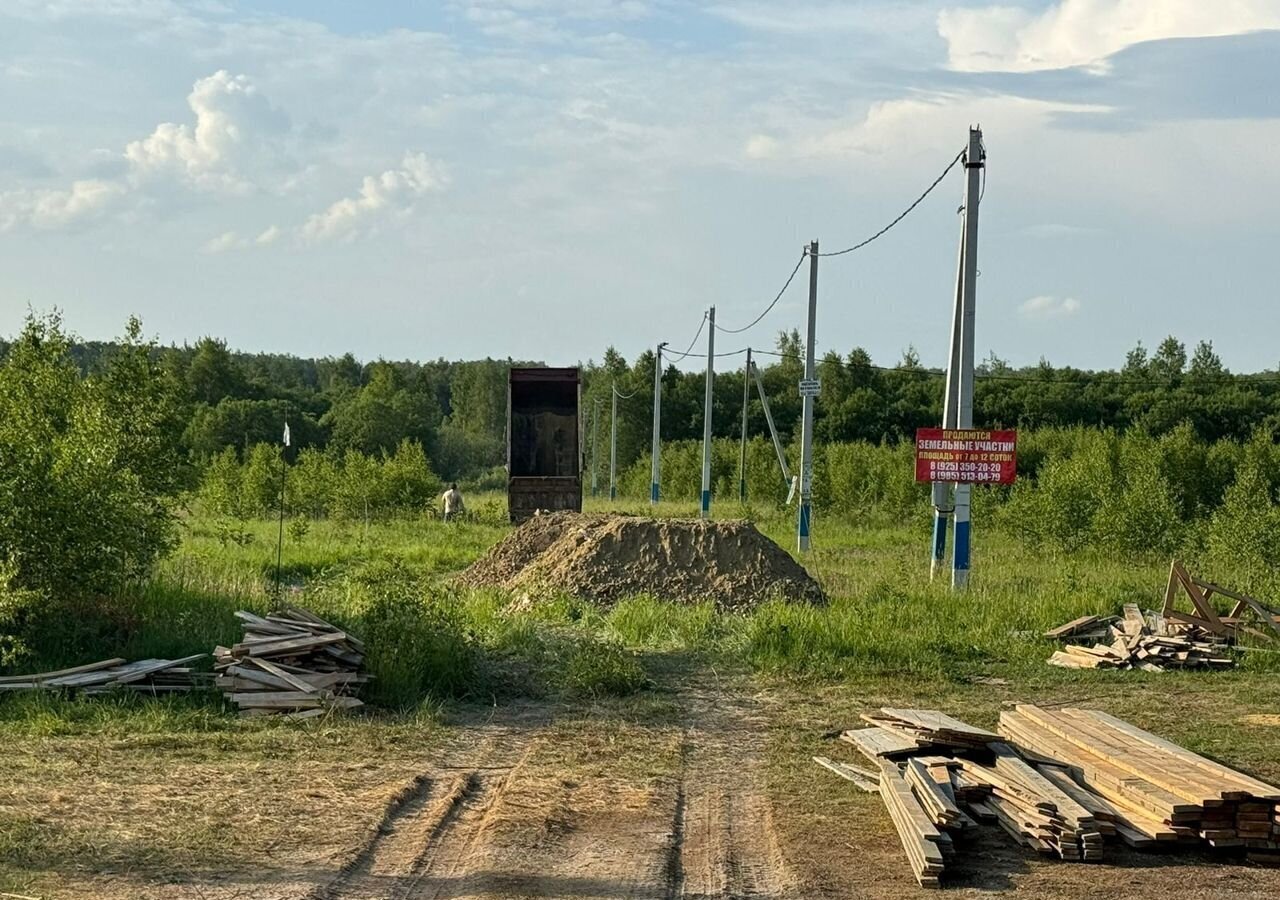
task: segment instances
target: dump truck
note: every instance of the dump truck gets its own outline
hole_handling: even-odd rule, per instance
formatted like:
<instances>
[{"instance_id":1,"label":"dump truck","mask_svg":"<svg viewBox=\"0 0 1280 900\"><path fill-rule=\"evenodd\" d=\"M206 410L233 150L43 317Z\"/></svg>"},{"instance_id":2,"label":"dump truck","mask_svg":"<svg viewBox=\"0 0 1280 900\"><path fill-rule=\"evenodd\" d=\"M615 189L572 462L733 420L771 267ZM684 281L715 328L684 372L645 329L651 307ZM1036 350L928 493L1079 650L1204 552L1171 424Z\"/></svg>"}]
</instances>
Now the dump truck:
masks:
<instances>
[{"instance_id":1,"label":"dump truck","mask_svg":"<svg viewBox=\"0 0 1280 900\"><path fill-rule=\"evenodd\" d=\"M583 474L580 408L581 378L578 368L511 368L509 380L507 437L508 441L508 499L510 520L514 523L522 522L539 511L581 510Z\"/></svg>"}]
</instances>

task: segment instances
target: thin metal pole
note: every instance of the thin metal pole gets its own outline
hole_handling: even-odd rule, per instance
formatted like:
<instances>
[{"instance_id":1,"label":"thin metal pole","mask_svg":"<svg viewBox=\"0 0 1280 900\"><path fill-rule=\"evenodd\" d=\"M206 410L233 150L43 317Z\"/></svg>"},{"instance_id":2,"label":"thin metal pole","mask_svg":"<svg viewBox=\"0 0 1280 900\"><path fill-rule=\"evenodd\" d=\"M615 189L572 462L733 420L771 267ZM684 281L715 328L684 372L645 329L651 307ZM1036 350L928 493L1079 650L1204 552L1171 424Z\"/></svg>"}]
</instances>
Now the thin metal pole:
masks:
<instances>
[{"instance_id":1,"label":"thin metal pole","mask_svg":"<svg viewBox=\"0 0 1280 900\"><path fill-rule=\"evenodd\" d=\"M957 425L961 334L962 330L963 286L965 263L965 225L962 217L957 256L957 265L948 361L946 374L942 426L944 430L955 429ZM934 508L934 525L930 572L931 580L942 571L945 559L948 527L954 510L953 496L953 484L948 482L934 482L932 486L932 500Z\"/></svg>"},{"instance_id":2,"label":"thin metal pole","mask_svg":"<svg viewBox=\"0 0 1280 900\"><path fill-rule=\"evenodd\" d=\"M756 383L761 401L762 408L778 460L785 485L790 489L792 482L792 476L787 464L784 450L772 416L767 396L758 367L753 362L751 366L751 373Z\"/></svg>"},{"instance_id":3,"label":"thin metal pole","mask_svg":"<svg viewBox=\"0 0 1280 900\"><path fill-rule=\"evenodd\" d=\"M814 396L807 392L802 399L801 485L798 521L798 551L803 552L810 550L811 536L813 456ZM805 365L805 380L812 381L815 377L815 349L819 246L818 240L814 240L809 245L810 264L810 276Z\"/></svg>"},{"instance_id":4,"label":"thin metal pole","mask_svg":"<svg viewBox=\"0 0 1280 900\"><path fill-rule=\"evenodd\" d=\"M610 464L609 481L609 497L611 501L616 499L617 436L618 393L615 385L612 389L611 428Z\"/></svg>"},{"instance_id":5,"label":"thin metal pole","mask_svg":"<svg viewBox=\"0 0 1280 900\"><path fill-rule=\"evenodd\" d=\"M962 429L973 428L974 367L977 260L977 238L981 171L984 165L981 129L970 128L969 143L965 161L966 179L964 250L963 304L959 371L957 427ZM970 545L971 539L970 506L971 484L957 484L955 490L955 539L952 584L954 590L966 586L970 570Z\"/></svg>"},{"instance_id":6,"label":"thin metal pole","mask_svg":"<svg viewBox=\"0 0 1280 900\"><path fill-rule=\"evenodd\" d=\"M281 598L282 582L281 578L282 570L282 555L286 492L287 466L287 457L288 443L282 445L281 454L281 479L277 555L277 562L275 574L275 591L277 602ZM284 432L288 432L287 418Z\"/></svg>"},{"instance_id":7,"label":"thin metal pole","mask_svg":"<svg viewBox=\"0 0 1280 900\"><path fill-rule=\"evenodd\" d=\"M598 421L600 401L597 397L593 403L592 421L591 464L591 494L594 498L598 493L598 467L597 463L598 429Z\"/></svg>"},{"instance_id":8,"label":"thin metal pole","mask_svg":"<svg viewBox=\"0 0 1280 900\"><path fill-rule=\"evenodd\" d=\"M710 519L711 489L712 416L713 398L715 320L715 306L709 309L708 322L707 366L705 384L702 473L701 490L701 518Z\"/></svg>"},{"instance_id":9,"label":"thin metal pole","mask_svg":"<svg viewBox=\"0 0 1280 900\"><path fill-rule=\"evenodd\" d=\"M662 351L667 343L659 343L656 348L655 365L653 419L651 447L651 506L656 506L660 498L660 459L661 437L660 433L661 417L662 369Z\"/></svg>"},{"instance_id":10,"label":"thin metal pole","mask_svg":"<svg viewBox=\"0 0 1280 900\"><path fill-rule=\"evenodd\" d=\"M752 352L749 346L746 352L746 362L744 370L744 387L740 452L739 471L739 501L745 504L747 499L746 460L747 437L748 431L748 412L750 396Z\"/></svg>"}]
</instances>

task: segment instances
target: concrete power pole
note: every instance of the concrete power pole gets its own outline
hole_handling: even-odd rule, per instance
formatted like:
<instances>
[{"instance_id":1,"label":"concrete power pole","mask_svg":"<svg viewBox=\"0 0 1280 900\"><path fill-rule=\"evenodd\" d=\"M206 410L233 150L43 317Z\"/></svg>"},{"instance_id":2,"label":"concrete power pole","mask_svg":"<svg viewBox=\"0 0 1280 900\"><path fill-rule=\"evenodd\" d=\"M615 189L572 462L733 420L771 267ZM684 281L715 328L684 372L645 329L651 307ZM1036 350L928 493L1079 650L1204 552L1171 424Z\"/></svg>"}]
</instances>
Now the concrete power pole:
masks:
<instances>
[{"instance_id":1,"label":"concrete power pole","mask_svg":"<svg viewBox=\"0 0 1280 900\"><path fill-rule=\"evenodd\" d=\"M798 550L805 553L810 549L811 537L813 456L813 426L815 397L811 391L804 391L802 398L802 432L799 512L798 519ZM811 384L815 378L815 348L819 242L815 240L809 244L808 252L810 259L810 278L806 338L804 379Z\"/></svg>"},{"instance_id":2,"label":"concrete power pole","mask_svg":"<svg viewBox=\"0 0 1280 900\"><path fill-rule=\"evenodd\" d=\"M598 422L600 402L597 397L593 402L592 423L591 464L591 494L594 498L598 493L598 467L597 463L598 431Z\"/></svg>"},{"instance_id":3,"label":"concrete power pole","mask_svg":"<svg viewBox=\"0 0 1280 900\"><path fill-rule=\"evenodd\" d=\"M616 500L617 436L618 393L615 384L612 389L610 462L609 485L609 497L611 501Z\"/></svg>"},{"instance_id":4,"label":"concrete power pole","mask_svg":"<svg viewBox=\"0 0 1280 900\"><path fill-rule=\"evenodd\" d=\"M705 390L703 448L701 492L701 508L700 515L702 519L710 519L711 489L712 414L713 404L714 355L715 318L715 306L709 309L708 322L707 367Z\"/></svg>"},{"instance_id":5,"label":"concrete power pole","mask_svg":"<svg viewBox=\"0 0 1280 900\"><path fill-rule=\"evenodd\" d=\"M654 395L652 436L651 447L651 506L656 506L660 498L660 450L661 442L660 433L661 411L662 363L662 349L668 345L664 342L657 344L655 362Z\"/></svg>"},{"instance_id":6,"label":"concrete power pole","mask_svg":"<svg viewBox=\"0 0 1280 900\"><path fill-rule=\"evenodd\" d=\"M966 181L964 225L961 331L959 351L959 369L957 427L963 429L973 428L974 368L974 339L977 267L977 235L979 216L980 181L985 158L980 128L970 128L968 148L965 159ZM970 484L957 484L955 490L955 542L953 556L952 589L962 589L967 584L970 568Z\"/></svg>"},{"instance_id":7,"label":"concrete power pole","mask_svg":"<svg viewBox=\"0 0 1280 900\"><path fill-rule=\"evenodd\" d=\"M746 464L746 456L748 425L748 412L750 396L752 356L752 348L748 347L746 353L746 361L744 369L744 385L739 472L739 502L745 504L747 499Z\"/></svg>"},{"instance_id":8,"label":"concrete power pole","mask_svg":"<svg viewBox=\"0 0 1280 900\"><path fill-rule=\"evenodd\" d=\"M946 377L942 427L948 430L957 428L960 357L959 353L962 328L962 316L964 257L965 245L963 219L957 258L957 272L953 306L953 316L950 334L950 350ZM950 518L954 511L952 495L953 484L945 482L934 482L932 486L932 500L934 508L934 528L930 576L932 581L942 570L946 553L947 536Z\"/></svg>"}]
</instances>

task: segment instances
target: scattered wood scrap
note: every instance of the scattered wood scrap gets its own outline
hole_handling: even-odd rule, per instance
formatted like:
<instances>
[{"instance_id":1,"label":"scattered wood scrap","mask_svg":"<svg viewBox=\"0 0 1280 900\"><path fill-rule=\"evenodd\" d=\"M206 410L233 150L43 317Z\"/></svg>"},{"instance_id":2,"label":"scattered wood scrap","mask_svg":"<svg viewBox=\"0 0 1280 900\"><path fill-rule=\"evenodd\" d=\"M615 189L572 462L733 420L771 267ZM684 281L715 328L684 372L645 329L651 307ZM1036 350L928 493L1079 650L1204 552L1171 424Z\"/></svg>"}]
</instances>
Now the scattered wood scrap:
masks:
<instances>
[{"instance_id":1,"label":"scattered wood scrap","mask_svg":"<svg viewBox=\"0 0 1280 900\"><path fill-rule=\"evenodd\" d=\"M1001 714L998 734L975 728L937 711L885 709L861 717L874 727L849 730L840 735L872 761L879 773L879 790L918 883L937 887L963 839L981 824L997 825L1019 843L1044 855L1072 862L1103 859L1106 839L1118 839L1136 848L1206 843L1214 847L1244 847L1251 861L1280 864L1280 789L1245 776L1102 712L1073 709L1046 710L1022 705ZM821 757L818 763L869 790L872 772Z\"/></svg>"},{"instance_id":2,"label":"scattered wood scrap","mask_svg":"<svg viewBox=\"0 0 1280 900\"><path fill-rule=\"evenodd\" d=\"M1165 671L1169 669L1199 668L1220 669L1233 667L1236 660L1227 652L1225 638L1191 624L1172 622L1161 614L1142 611L1136 604L1125 604L1122 617L1101 618L1090 616L1075 620L1050 631L1046 635L1066 642L1061 650L1055 651L1048 661L1050 665L1079 669L1136 668L1148 671Z\"/></svg>"},{"instance_id":3,"label":"scattered wood scrap","mask_svg":"<svg viewBox=\"0 0 1280 900\"><path fill-rule=\"evenodd\" d=\"M114 658L57 671L0 677L0 692L39 691L71 691L84 695L97 695L123 690L137 693L154 694L185 692L208 686L211 673L195 671L189 664L205 658L208 654L198 654L180 659L147 659L129 662L121 658Z\"/></svg>"},{"instance_id":4,"label":"scattered wood scrap","mask_svg":"<svg viewBox=\"0 0 1280 900\"><path fill-rule=\"evenodd\" d=\"M243 624L244 638L231 648L217 647L214 652L217 675L215 683L245 716L287 715L292 718L311 718L338 709L350 709L364 705L354 694L371 677L360 672L364 657L364 643L305 609L288 607L264 617L243 611L235 613Z\"/></svg>"}]
</instances>

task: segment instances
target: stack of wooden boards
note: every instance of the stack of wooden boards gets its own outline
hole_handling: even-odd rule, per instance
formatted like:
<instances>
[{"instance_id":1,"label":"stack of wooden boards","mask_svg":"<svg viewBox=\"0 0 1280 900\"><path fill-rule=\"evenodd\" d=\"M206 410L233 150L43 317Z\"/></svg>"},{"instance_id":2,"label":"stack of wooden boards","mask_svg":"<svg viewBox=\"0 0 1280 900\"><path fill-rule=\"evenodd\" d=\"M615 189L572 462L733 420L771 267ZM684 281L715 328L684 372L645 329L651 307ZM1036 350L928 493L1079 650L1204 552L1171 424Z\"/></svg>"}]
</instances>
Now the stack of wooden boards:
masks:
<instances>
[{"instance_id":1,"label":"stack of wooden boards","mask_svg":"<svg viewBox=\"0 0 1280 900\"><path fill-rule=\"evenodd\" d=\"M150 659L128 662L122 658L115 658L61 670L34 674L0 677L0 692L51 690L72 691L86 695L104 694L119 690L149 694L184 692L207 686L211 674L194 671L189 664L204 658L208 654L199 654L179 659Z\"/></svg>"},{"instance_id":2,"label":"stack of wooden boards","mask_svg":"<svg viewBox=\"0 0 1280 900\"><path fill-rule=\"evenodd\" d=\"M866 790L879 790L905 850L919 884L936 887L963 837L979 823L996 824L1020 843L1044 854L1072 861L1098 860L1105 856L1104 839L1113 836L1139 848L1170 840L1207 841L1214 846L1244 846L1257 853L1280 849L1280 791L1162 740L1101 712L1020 707L1001 716L1000 734L976 728L938 711L888 708L861 716L871 727L843 732L842 739L853 744L877 766L873 771L819 757L816 761Z\"/></svg>"},{"instance_id":3,"label":"stack of wooden boards","mask_svg":"<svg viewBox=\"0 0 1280 900\"><path fill-rule=\"evenodd\" d=\"M1216 847L1244 847L1259 861L1280 863L1280 789L1249 777L1153 735L1102 711L1073 709L1049 710L1030 705L1021 705L1000 714L1000 732L1030 752L1050 760L1086 791L1080 796L1091 805L1095 815L1112 823L1118 836L1133 846L1147 847L1166 842L1206 843Z\"/></svg>"},{"instance_id":4,"label":"stack of wooden boards","mask_svg":"<svg viewBox=\"0 0 1280 900\"><path fill-rule=\"evenodd\" d=\"M1052 665L1068 668L1134 668L1158 672L1176 668L1231 668L1236 662L1226 651L1223 639L1194 625L1167 622L1161 614L1141 611L1135 604L1125 604L1123 617L1085 616L1046 632L1045 637L1065 642L1062 650L1055 651L1048 661Z\"/></svg>"},{"instance_id":5,"label":"stack of wooden boards","mask_svg":"<svg viewBox=\"0 0 1280 900\"><path fill-rule=\"evenodd\" d=\"M364 657L364 643L305 609L287 607L264 618L242 610L235 614L243 623L244 639L230 648L218 646L214 652L217 675L215 683L245 716L286 715L292 718L310 718L337 709L352 709L363 704L354 694L371 677L360 672Z\"/></svg>"}]
</instances>

